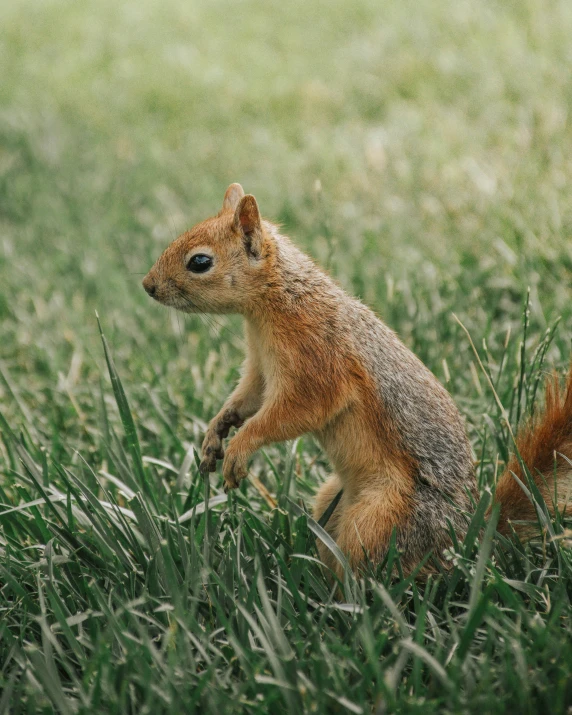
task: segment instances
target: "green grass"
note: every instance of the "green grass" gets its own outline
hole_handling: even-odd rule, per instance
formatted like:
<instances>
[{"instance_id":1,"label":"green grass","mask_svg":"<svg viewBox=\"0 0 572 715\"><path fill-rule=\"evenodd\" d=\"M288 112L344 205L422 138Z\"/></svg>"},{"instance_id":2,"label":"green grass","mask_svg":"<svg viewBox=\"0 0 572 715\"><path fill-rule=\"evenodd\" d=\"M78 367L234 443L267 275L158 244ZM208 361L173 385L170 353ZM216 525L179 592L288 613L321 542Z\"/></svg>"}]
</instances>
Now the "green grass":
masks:
<instances>
[{"instance_id":1,"label":"green grass","mask_svg":"<svg viewBox=\"0 0 572 715\"><path fill-rule=\"evenodd\" d=\"M566 0L379 2L372 0L302 2L101 0L94 3L24 0L0 6L0 513L0 712L215 713L566 713L572 705L572 560L566 522L541 520L538 538L528 545L498 537L483 521L489 490L511 447L509 431L457 316L470 333L514 429L542 401L539 381L550 368L565 369L571 352L572 187L572 4ZM389 576L399 560L394 548L378 572L359 583L348 575L340 604L316 558L315 525L304 513L329 466L310 437L267 449L251 469L280 505L272 510L252 480L226 500L219 474L206 483L199 477L195 457L205 426L233 387L244 348L238 319L182 317L150 302L139 282L161 250L178 232L218 210L226 186L234 180L256 195L263 211L381 315L449 388L466 418L482 493L468 539L451 550L452 569L422 584Z\"/></svg>"}]
</instances>

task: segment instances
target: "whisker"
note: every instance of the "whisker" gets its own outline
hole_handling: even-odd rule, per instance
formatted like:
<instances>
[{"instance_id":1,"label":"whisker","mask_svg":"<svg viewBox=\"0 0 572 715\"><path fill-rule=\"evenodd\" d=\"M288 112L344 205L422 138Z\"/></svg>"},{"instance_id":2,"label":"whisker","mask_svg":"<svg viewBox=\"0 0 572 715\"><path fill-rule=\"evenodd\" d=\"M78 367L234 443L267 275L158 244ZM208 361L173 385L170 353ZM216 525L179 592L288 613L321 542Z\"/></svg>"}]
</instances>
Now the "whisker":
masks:
<instances>
[{"instance_id":1,"label":"whisker","mask_svg":"<svg viewBox=\"0 0 572 715\"><path fill-rule=\"evenodd\" d=\"M194 310L194 314L198 315L203 323L212 330L222 333L226 331L232 335L235 338L244 346L245 342L243 337L232 330L224 320L224 319L219 322L213 315L202 312L196 304L191 299L184 295L184 298L188 305Z\"/></svg>"}]
</instances>

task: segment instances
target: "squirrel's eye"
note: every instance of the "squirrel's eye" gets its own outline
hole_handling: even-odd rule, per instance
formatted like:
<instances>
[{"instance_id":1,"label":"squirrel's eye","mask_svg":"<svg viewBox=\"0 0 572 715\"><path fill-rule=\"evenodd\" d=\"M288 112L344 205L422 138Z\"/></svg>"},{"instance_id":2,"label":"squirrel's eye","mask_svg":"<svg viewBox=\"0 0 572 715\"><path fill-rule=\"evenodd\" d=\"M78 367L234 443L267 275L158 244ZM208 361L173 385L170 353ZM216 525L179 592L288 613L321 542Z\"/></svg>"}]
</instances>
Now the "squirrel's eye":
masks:
<instances>
[{"instance_id":1,"label":"squirrel's eye","mask_svg":"<svg viewBox=\"0 0 572 715\"><path fill-rule=\"evenodd\" d=\"M213 263L213 259L209 256L204 254L197 254L192 256L188 262L187 267L188 270L195 273L203 273L207 271L211 268Z\"/></svg>"}]
</instances>

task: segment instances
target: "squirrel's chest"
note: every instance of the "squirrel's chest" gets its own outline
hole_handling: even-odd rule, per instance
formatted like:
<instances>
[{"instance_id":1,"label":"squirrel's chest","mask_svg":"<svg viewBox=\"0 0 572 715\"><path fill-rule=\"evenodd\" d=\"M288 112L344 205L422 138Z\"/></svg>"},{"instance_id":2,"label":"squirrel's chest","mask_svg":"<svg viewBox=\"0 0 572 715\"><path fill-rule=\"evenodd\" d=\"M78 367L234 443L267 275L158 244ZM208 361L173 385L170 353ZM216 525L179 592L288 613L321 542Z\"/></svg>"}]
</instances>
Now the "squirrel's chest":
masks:
<instances>
[{"instance_id":1,"label":"squirrel's chest","mask_svg":"<svg viewBox=\"0 0 572 715\"><path fill-rule=\"evenodd\" d=\"M279 353L272 337L262 329L247 323L246 336L248 349L247 358L252 364L256 371L262 375L266 388L271 390L279 385L285 370Z\"/></svg>"},{"instance_id":2,"label":"squirrel's chest","mask_svg":"<svg viewBox=\"0 0 572 715\"><path fill-rule=\"evenodd\" d=\"M335 374L340 372L340 366L343 361L343 354L340 349L339 354L332 350L332 346L320 340L320 332L318 328L312 333L307 327L289 325L286 329L278 330L275 325L272 331L265 326L247 325L247 333L248 357L255 365L258 372L262 375L268 392L277 390L286 394L304 392L308 395L313 394L320 398L328 397L320 394L327 382L328 387L326 392L336 392Z\"/></svg>"}]
</instances>

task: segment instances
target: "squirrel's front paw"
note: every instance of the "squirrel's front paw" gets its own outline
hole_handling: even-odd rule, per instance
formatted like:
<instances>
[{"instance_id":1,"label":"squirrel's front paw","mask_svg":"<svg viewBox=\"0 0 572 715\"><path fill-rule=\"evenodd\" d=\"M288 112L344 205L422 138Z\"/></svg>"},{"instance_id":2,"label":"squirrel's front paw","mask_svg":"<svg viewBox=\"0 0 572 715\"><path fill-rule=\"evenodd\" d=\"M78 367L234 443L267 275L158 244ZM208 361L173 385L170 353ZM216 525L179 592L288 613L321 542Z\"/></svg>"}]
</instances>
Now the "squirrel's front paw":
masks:
<instances>
[{"instance_id":1,"label":"squirrel's front paw","mask_svg":"<svg viewBox=\"0 0 572 715\"><path fill-rule=\"evenodd\" d=\"M224 491L227 492L238 487L240 482L248 475L248 457L246 454L233 450L231 442L227 449L223 463Z\"/></svg>"},{"instance_id":2,"label":"squirrel's front paw","mask_svg":"<svg viewBox=\"0 0 572 715\"><path fill-rule=\"evenodd\" d=\"M241 426L243 422L235 408L227 408L221 416L217 416L209 425L202 444L202 453L203 457L200 466L200 472L204 475L216 471L216 460L224 458L224 454L223 439L227 437L231 427L237 427Z\"/></svg>"},{"instance_id":3,"label":"squirrel's front paw","mask_svg":"<svg viewBox=\"0 0 572 715\"><path fill-rule=\"evenodd\" d=\"M209 429L205 435L201 449L202 453L202 458L199 469L201 474L205 475L216 471L216 465L217 459L222 459L224 456L224 450L221 437L219 435L214 429Z\"/></svg>"}]
</instances>

